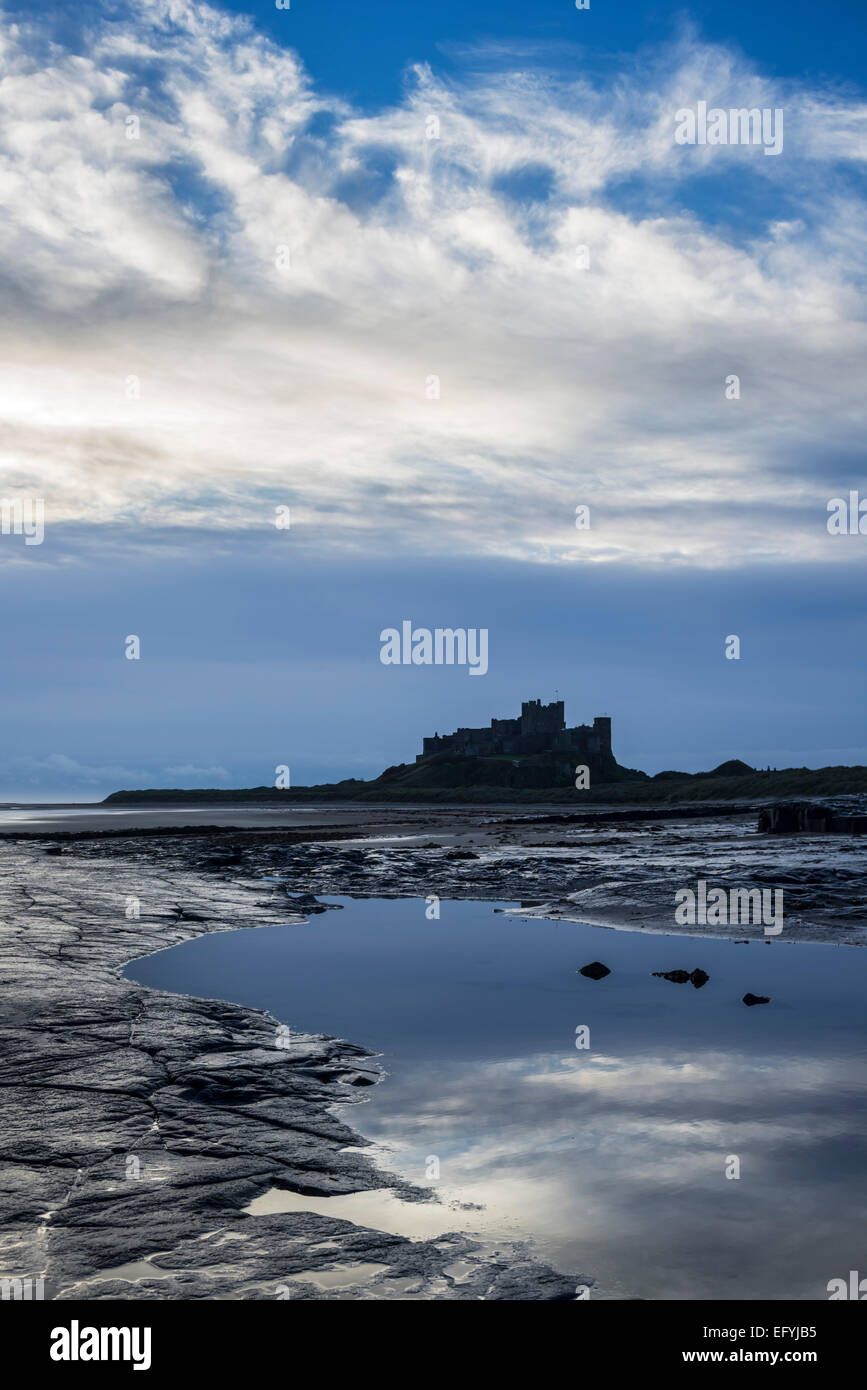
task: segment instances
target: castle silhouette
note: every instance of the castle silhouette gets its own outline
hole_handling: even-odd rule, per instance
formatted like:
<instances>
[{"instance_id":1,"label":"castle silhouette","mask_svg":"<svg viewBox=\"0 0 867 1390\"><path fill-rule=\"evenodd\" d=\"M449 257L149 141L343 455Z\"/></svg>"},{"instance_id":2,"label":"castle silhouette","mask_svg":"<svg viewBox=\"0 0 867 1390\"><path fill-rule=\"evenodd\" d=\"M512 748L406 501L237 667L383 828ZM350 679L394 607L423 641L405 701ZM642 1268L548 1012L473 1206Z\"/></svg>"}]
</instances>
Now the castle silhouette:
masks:
<instances>
[{"instance_id":1,"label":"castle silhouette","mask_svg":"<svg viewBox=\"0 0 867 1390\"><path fill-rule=\"evenodd\" d=\"M566 729L563 700L546 705L538 699L522 702L520 717L505 719L492 718L490 728L460 728L451 734L423 738L423 752L416 757L416 764L441 753L461 757L522 756L561 752L587 763L602 766L613 760L611 745L611 718L606 716L595 717L592 726L585 724Z\"/></svg>"}]
</instances>

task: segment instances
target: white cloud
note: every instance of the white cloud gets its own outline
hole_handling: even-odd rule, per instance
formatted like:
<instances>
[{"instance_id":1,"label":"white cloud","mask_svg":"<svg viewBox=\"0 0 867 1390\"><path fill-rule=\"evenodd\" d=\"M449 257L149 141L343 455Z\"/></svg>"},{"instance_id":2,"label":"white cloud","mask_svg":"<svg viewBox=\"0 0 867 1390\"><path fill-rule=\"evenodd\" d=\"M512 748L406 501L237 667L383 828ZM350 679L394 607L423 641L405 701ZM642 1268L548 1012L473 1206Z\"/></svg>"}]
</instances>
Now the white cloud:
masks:
<instances>
[{"instance_id":1,"label":"white cloud","mask_svg":"<svg viewBox=\"0 0 867 1390\"><path fill-rule=\"evenodd\" d=\"M863 317L857 293L863 206L831 184L830 161L859 158L864 105L763 80L729 53L686 34L677 50L603 88L498 55L495 66L468 61L460 81L417 68L401 105L372 116L316 94L296 57L257 34L248 22L176 0L146 0L131 20L96 23L87 54L52 49L50 69L39 71L39 26L9 26L0 94L0 248L7 277L0 341L3 486L44 496L49 526L61 521L214 528L267 527L277 502L292 503L294 539L325 548L506 555L552 562L622 559L728 565L755 558L851 559L857 545L827 537L825 501L850 485L863 431ZM785 153L770 160L759 149L676 147L674 111L698 101L785 108ZM751 181L743 196L768 200L768 220L735 241L688 209L709 178L725 170ZM536 202L509 196L510 178L547 186L551 196ZM574 506L591 505L591 530L574 531ZM741 400L724 400L727 374L741 377ZM426 399L425 382L439 377L440 400ZM589 247L589 269L576 267L577 246ZM426 139L428 117L439 118L440 139ZM627 208L621 192L629 179L639 188Z\"/></svg>"}]
</instances>

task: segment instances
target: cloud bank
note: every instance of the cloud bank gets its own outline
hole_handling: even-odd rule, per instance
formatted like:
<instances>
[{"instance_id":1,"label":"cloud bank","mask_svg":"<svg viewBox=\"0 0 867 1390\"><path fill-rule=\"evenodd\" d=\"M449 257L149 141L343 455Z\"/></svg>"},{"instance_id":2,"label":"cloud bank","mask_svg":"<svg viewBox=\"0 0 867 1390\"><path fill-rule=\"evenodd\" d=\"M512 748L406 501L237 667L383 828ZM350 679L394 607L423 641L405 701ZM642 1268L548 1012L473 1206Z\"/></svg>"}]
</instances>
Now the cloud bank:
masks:
<instances>
[{"instance_id":1,"label":"cloud bank","mask_svg":"<svg viewBox=\"0 0 867 1390\"><path fill-rule=\"evenodd\" d=\"M316 91L297 56L257 33L250 22L186 0L145 0L130 18L96 10L79 44L61 43L39 19L5 25L0 105L2 494L45 498L48 560L55 525L227 534L273 527L277 506L291 506L289 543L338 552L494 556L548 563L619 561L734 566L757 561L851 561L864 539L827 535L826 503L863 479L863 172L867 107L842 89L813 90L763 79L741 57L685 31L675 47L625 60L615 79L528 63L507 49L465 52L457 78L410 67L401 105L370 115ZM784 109L785 148L771 160L758 147L677 146L675 112L702 99L710 105ZM575 530L576 506L590 507L590 528ZM739 377L740 399L726 399L726 378Z\"/></svg>"}]
</instances>

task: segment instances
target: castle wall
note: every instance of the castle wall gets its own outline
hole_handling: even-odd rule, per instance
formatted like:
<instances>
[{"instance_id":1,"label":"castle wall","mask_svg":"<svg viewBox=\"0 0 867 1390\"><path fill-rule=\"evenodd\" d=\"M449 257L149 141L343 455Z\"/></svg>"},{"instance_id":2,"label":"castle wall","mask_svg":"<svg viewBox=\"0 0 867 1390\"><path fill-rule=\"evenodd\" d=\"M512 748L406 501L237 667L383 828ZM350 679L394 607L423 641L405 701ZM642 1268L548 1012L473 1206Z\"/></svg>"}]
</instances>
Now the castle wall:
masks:
<instances>
[{"instance_id":1,"label":"castle wall","mask_svg":"<svg viewBox=\"0 0 867 1390\"><path fill-rule=\"evenodd\" d=\"M593 726L584 725L565 728L564 701L557 701L543 707L540 700L523 701L520 718L491 720L490 728L462 728L449 735L423 738L423 752L417 756L416 761L439 754L447 753L462 757L491 756L497 754L511 756L540 754L555 750L574 752L587 762L604 762L611 759L611 719L606 716L594 718Z\"/></svg>"}]
</instances>

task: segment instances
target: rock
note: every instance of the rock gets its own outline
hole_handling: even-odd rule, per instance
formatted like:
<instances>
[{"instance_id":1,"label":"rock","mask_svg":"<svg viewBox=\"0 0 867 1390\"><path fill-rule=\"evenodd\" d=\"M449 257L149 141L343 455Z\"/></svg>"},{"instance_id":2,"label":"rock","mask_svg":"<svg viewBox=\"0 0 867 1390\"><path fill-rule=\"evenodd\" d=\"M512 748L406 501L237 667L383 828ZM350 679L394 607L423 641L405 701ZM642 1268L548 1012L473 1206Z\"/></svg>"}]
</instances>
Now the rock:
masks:
<instances>
[{"instance_id":1,"label":"rock","mask_svg":"<svg viewBox=\"0 0 867 1390\"><path fill-rule=\"evenodd\" d=\"M337 904L321 903L314 894L308 892L297 894L291 894L287 892L293 906L299 908L306 916L319 914L338 908Z\"/></svg>"},{"instance_id":2,"label":"rock","mask_svg":"<svg viewBox=\"0 0 867 1390\"><path fill-rule=\"evenodd\" d=\"M596 961L585 965L578 973L587 978L598 981L611 973L610 969L600 962Z\"/></svg>"},{"instance_id":3,"label":"rock","mask_svg":"<svg viewBox=\"0 0 867 1390\"><path fill-rule=\"evenodd\" d=\"M237 865L243 861L243 856L241 850L217 850L204 856L205 862L214 867L233 866Z\"/></svg>"},{"instance_id":4,"label":"rock","mask_svg":"<svg viewBox=\"0 0 867 1390\"><path fill-rule=\"evenodd\" d=\"M0 1132L0 1219L4 1277L43 1277L47 1297L63 1301L232 1299L274 1300L288 1277L293 1298L308 1300L390 1298L396 1281L411 1281L420 1300L573 1301L576 1281L511 1247L494 1253L464 1234L417 1241L304 1209L248 1216L245 1206L274 1189L324 1198L390 1187L402 1200L420 1202L431 1195L378 1168L364 1152L370 1145L333 1112L360 1101L382 1073L369 1049L322 1034L292 1033L288 1048L278 1044L278 1021L259 1009L149 989L120 974L124 962L214 931L233 931L286 921L287 899L278 893L263 907L249 884L232 882L215 863L202 863L203 836L144 835L64 845L63 866L45 858L42 845L0 843L0 953L4 987L0 994ZM359 1262L383 1266L369 1282L335 1292L303 1276ZM147 912L128 920L123 910L126 885L133 885ZM307 893L291 903L295 914L328 908ZM135 1263L153 1272L134 1281L119 1271ZM457 1261L467 1268L459 1280L449 1272Z\"/></svg>"},{"instance_id":5,"label":"rock","mask_svg":"<svg viewBox=\"0 0 867 1390\"><path fill-rule=\"evenodd\" d=\"M794 801L763 808L760 812L757 827L760 832L776 834L797 833L824 834L867 834L867 815L839 815L830 807L807 801Z\"/></svg>"},{"instance_id":6,"label":"rock","mask_svg":"<svg viewBox=\"0 0 867 1390\"><path fill-rule=\"evenodd\" d=\"M665 979L679 984L691 982L696 989L703 987L709 979L709 975L700 968L696 968L691 972L682 969L678 969L666 972L652 972L653 977Z\"/></svg>"},{"instance_id":7,"label":"rock","mask_svg":"<svg viewBox=\"0 0 867 1390\"><path fill-rule=\"evenodd\" d=\"M749 992L743 996L743 1003L748 1006L770 1003L769 997L763 996L757 996Z\"/></svg>"}]
</instances>

